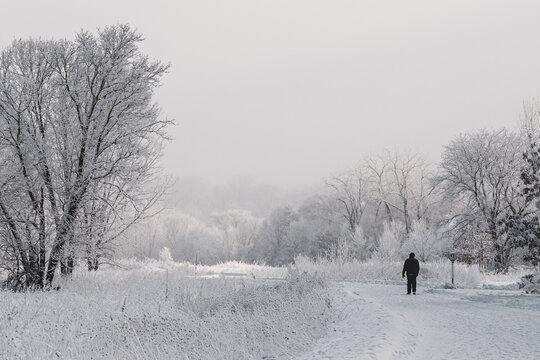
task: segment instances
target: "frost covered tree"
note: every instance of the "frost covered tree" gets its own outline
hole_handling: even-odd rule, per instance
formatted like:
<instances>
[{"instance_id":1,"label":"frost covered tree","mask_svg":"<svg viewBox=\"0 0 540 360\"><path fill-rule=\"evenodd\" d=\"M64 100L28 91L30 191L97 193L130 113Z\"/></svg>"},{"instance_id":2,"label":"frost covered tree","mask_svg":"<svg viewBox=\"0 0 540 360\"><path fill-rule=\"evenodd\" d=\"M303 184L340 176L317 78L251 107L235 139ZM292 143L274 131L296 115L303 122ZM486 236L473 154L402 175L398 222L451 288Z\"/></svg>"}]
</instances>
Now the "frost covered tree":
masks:
<instances>
[{"instance_id":1,"label":"frost covered tree","mask_svg":"<svg viewBox=\"0 0 540 360\"><path fill-rule=\"evenodd\" d=\"M419 154L412 152L385 151L379 155L368 157L364 162L367 176L369 180L370 192L372 201L376 203L377 213L383 208L388 222L399 220L403 221L406 233L410 233L412 221L428 218L433 207L438 201L435 190L436 188L430 180L431 174L429 163Z\"/></svg>"},{"instance_id":2,"label":"frost covered tree","mask_svg":"<svg viewBox=\"0 0 540 360\"><path fill-rule=\"evenodd\" d=\"M373 156L367 157L364 161L364 165L369 186L369 194L370 198L374 203L376 208L375 215L375 219L379 218L380 211L383 211L386 215L386 221L391 222L395 219L392 210L393 205L389 189L391 186L388 180L389 174L387 161L384 156L380 155L378 156Z\"/></svg>"},{"instance_id":3,"label":"frost covered tree","mask_svg":"<svg viewBox=\"0 0 540 360\"><path fill-rule=\"evenodd\" d=\"M199 219L183 213L172 212L161 214L158 218L157 226L161 228L159 232L162 236L156 240L160 245L169 247L172 256L175 261L186 261L194 263L211 264L229 259L228 255L223 245L223 234L215 227L209 226Z\"/></svg>"},{"instance_id":4,"label":"frost covered tree","mask_svg":"<svg viewBox=\"0 0 540 360\"><path fill-rule=\"evenodd\" d=\"M96 35L83 31L72 41L17 40L9 47L3 50L0 59L0 164L3 170L0 176L0 216L3 229L2 243L10 244L11 254L27 286L41 287L52 282L58 264L63 261L68 268L72 267L75 255L72 251L80 238L80 231L89 236L89 221L98 221L102 230L108 230L106 216L135 216L156 198L154 193L145 191L155 174L155 165L169 120L160 119L158 106L152 100L153 94L168 66L151 60L138 49L143 38L126 24L104 28ZM122 201L110 201L116 196ZM96 207L109 208L98 211Z\"/></svg>"},{"instance_id":5,"label":"frost covered tree","mask_svg":"<svg viewBox=\"0 0 540 360\"><path fill-rule=\"evenodd\" d=\"M524 134L525 149L523 155L524 162L522 166L520 175L522 194L522 206L510 209L513 211L502 221L508 231L508 236L512 237L517 244L525 248L524 260L529 261L536 266L540 261L540 221L539 217L540 209L540 104L536 101L525 104L523 113L522 126L522 130Z\"/></svg>"},{"instance_id":6,"label":"frost covered tree","mask_svg":"<svg viewBox=\"0 0 540 360\"><path fill-rule=\"evenodd\" d=\"M404 227L400 223L395 222L391 223L386 223L383 231L378 240L378 244L376 249L373 255L373 258L383 263L394 261L399 259L399 255L401 244L406 235Z\"/></svg>"},{"instance_id":7,"label":"frost covered tree","mask_svg":"<svg viewBox=\"0 0 540 360\"><path fill-rule=\"evenodd\" d=\"M415 178L415 172L422 169L424 165L424 163L418 155L408 152L401 155L395 152L388 155L388 162L390 171L393 194L397 199L397 203L400 204L394 206L402 215L406 233L409 234L411 230L411 210L413 194L413 185L416 180L424 180L420 178Z\"/></svg>"},{"instance_id":8,"label":"frost covered tree","mask_svg":"<svg viewBox=\"0 0 540 360\"><path fill-rule=\"evenodd\" d=\"M339 211L335 209L336 204L334 197L326 194L311 197L304 201L297 210L295 220L291 223L288 236L290 244L290 248L293 252L291 259L299 255L304 255L314 259L325 257L332 257L336 252L338 243L345 245L343 240L348 239L349 230Z\"/></svg>"},{"instance_id":9,"label":"frost covered tree","mask_svg":"<svg viewBox=\"0 0 540 360\"><path fill-rule=\"evenodd\" d=\"M359 226L367 204L367 181L363 173L361 168L356 168L347 171L335 176L326 182L328 187L332 189L339 213L346 222L349 230L353 235Z\"/></svg>"},{"instance_id":10,"label":"frost covered tree","mask_svg":"<svg viewBox=\"0 0 540 360\"><path fill-rule=\"evenodd\" d=\"M173 261L170 251L168 247L163 247L160 251L159 256L160 260L165 263L169 263Z\"/></svg>"},{"instance_id":11,"label":"frost covered tree","mask_svg":"<svg viewBox=\"0 0 540 360\"><path fill-rule=\"evenodd\" d=\"M334 201L329 203L329 208L340 217L349 230L348 236L339 242L343 245L356 249L355 256L361 258L366 258L373 249L373 241L381 235L385 223L393 223L402 222L406 234L410 234L412 222L422 220L427 221L436 213L435 209L441 198L436 186L431 182L432 170L430 165L420 154L409 151L384 151L379 154L366 156L357 166L341 173L326 182ZM361 227L362 240L367 233L370 239L357 241L357 231Z\"/></svg>"},{"instance_id":12,"label":"frost covered tree","mask_svg":"<svg viewBox=\"0 0 540 360\"><path fill-rule=\"evenodd\" d=\"M227 255L227 259L245 259L249 250L253 245L254 240L262 223L262 219L254 216L250 211L236 209L212 214L212 221L221 232L224 251Z\"/></svg>"},{"instance_id":13,"label":"frost covered tree","mask_svg":"<svg viewBox=\"0 0 540 360\"><path fill-rule=\"evenodd\" d=\"M411 252L416 253L416 258L420 261L427 261L441 254L445 247L444 240L440 233L432 227L428 226L425 221L413 221L411 228L411 232L401 246L403 255L407 255Z\"/></svg>"},{"instance_id":14,"label":"frost covered tree","mask_svg":"<svg viewBox=\"0 0 540 360\"><path fill-rule=\"evenodd\" d=\"M513 251L516 246L515 237L509 236L503 222L511 212L518 212L523 205L519 181L522 164L521 140L518 135L507 130L489 131L483 130L478 132L459 136L446 146L442 156L439 173L436 180L443 188L448 196L454 199L459 206L449 221L453 226L456 239L467 237L471 229L478 229L489 236L495 253L495 266L498 271L504 271L508 268Z\"/></svg>"},{"instance_id":15,"label":"frost covered tree","mask_svg":"<svg viewBox=\"0 0 540 360\"><path fill-rule=\"evenodd\" d=\"M258 261L263 261L271 265L282 265L291 263L298 252L297 245L291 235L291 225L298 220L298 212L290 206L283 206L275 209L263 223L257 236L250 254L250 259Z\"/></svg>"}]
</instances>

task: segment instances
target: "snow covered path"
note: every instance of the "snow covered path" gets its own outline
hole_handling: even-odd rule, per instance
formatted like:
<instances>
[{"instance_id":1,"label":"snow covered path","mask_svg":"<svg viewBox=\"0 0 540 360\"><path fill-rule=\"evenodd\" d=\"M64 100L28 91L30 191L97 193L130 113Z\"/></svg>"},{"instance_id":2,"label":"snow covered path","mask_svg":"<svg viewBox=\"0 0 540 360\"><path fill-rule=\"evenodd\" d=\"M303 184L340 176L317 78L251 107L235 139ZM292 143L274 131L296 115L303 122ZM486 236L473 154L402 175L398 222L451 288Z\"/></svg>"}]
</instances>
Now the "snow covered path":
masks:
<instances>
[{"instance_id":1,"label":"snow covered path","mask_svg":"<svg viewBox=\"0 0 540 360\"><path fill-rule=\"evenodd\" d=\"M419 287L419 295L405 295L406 289L405 284L374 282L343 282L335 282L334 302L341 315L339 320L331 327L331 334L319 341L314 349L302 355L298 359L491 359L540 359L540 297L524 295L514 290L482 290L478 289L448 290Z\"/></svg>"}]
</instances>

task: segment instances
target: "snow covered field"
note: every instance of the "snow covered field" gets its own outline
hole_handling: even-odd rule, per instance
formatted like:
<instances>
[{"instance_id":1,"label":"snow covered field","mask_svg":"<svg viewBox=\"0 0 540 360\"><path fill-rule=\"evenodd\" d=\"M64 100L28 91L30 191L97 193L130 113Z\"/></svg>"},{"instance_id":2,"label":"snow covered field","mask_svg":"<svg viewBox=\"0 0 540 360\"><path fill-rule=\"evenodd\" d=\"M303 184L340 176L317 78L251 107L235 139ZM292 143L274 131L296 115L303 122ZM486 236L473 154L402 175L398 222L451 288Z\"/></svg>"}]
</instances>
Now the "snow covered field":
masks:
<instances>
[{"instance_id":1,"label":"snow covered field","mask_svg":"<svg viewBox=\"0 0 540 360\"><path fill-rule=\"evenodd\" d=\"M130 269L105 268L91 274L82 270L74 274L73 279L57 283L61 291L15 293L0 291L0 359L257 359L292 358L295 354L310 348L318 338L326 333L333 315L326 284L318 278L304 274L292 273L279 280L256 277L261 271L273 275L287 273L282 269L275 269L231 263L213 268L197 268L197 277L192 273L195 268L183 265L150 263L132 265ZM222 272L225 276L214 276Z\"/></svg>"},{"instance_id":2,"label":"snow covered field","mask_svg":"<svg viewBox=\"0 0 540 360\"><path fill-rule=\"evenodd\" d=\"M491 276L485 279L490 285L452 290L444 289L444 282L436 281L439 264L430 265L432 270L425 279L420 278L417 296L405 296L405 282L401 280L322 280L320 275L312 275L294 269L289 275L286 269L230 263L212 267L195 267L189 264L163 263L157 262L123 262L126 269L106 268L94 273L77 272L72 280L60 282L61 291L18 293L0 292L0 359L309 359L540 359L540 296L523 294L515 283L518 274L503 276ZM462 279L478 278L462 268ZM368 265L363 264L361 269L369 272ZM350 274L359 273L350 267ZM327 263L327 273L332 265Z\"/></svg>"}]
</instances>

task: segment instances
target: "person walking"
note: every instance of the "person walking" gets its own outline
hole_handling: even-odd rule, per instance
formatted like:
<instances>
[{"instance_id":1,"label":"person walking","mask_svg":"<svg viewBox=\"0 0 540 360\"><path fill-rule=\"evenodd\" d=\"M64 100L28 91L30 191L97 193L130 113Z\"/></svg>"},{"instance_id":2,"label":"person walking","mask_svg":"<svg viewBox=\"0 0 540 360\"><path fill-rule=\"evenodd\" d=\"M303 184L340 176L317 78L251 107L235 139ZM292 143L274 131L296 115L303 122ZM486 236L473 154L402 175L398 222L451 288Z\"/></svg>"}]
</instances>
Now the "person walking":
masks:
<instances>
[{"instance_id":1,"label":"person walking","mask_svg":"<svg viewBox=\"0 0 540 360\"><path fill-rule=\"evenodd\" d=\"M406 259L404 265L402 273L402 277L405 277L405 273L407 273L407 294L410 295L411 293L411 288L414 295L416 295L416 288L417 284L416 279L419 273L420 268L419 263L417 259L415 259L415 254L411 252L408 259Z\"/></svg>"}]
</instances>

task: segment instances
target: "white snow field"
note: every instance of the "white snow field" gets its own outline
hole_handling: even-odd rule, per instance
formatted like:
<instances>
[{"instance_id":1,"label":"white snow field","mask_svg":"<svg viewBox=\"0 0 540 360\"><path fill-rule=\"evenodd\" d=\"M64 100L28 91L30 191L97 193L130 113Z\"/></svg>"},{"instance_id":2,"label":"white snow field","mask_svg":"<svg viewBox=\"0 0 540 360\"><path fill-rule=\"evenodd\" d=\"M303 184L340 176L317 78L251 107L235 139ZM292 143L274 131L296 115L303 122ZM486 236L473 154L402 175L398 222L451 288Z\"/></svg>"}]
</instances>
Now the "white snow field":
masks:
<instances>
[{"instance_id":1,"label":"white snow field","mask_svg":"<svg viewBox=\"0 0 540 360\"><path fill-rule=\"evenodd\" d=\"M425 265L426 280L420 276L418 295L405 295L406 289L404 280L323 280L341 275L377 274L381 266L370 267L366 264L326 266L305 263L290 273L286 269L231 263L208 267L149 261L142 263L125 261L122 268L104 267L97 272L76 271L72 279L57 281L61 291L14 293L0 290L0 359L179 359L183 360L246 359L276 360L287 359L540 359L540 296L524 294L515 283L519 276L483 278L490 286L467 285L467 289L443 289L448 268L440 264ZM479 277L474 268L459 267L458 281L473 284ZM401 277L396 265L384 267L391 277Z\"/></svg>"},{"instance_id":2,"label":"white snow field","mask_svg":"<svg viewBox=\"0 0 540 360\"><path fill-rule=\"evenodd\" d=\"M60 290L19 293L0 291L0 360L23 359L211 359L291 359L296 354L312 347L316 340L326 334L334 316L326 283L318 277L294 272L287 275L287 270L233 263L214 267L197 267L179 264L160 264L155 261L142 264L131 264L125 269L104 267L98 271L90 273L81 268L74 273L72 279L58 280L53 286L61 286ZM268 277L258 278L262 272ZM271 278L281 275L285 278Z\"/></svg>"},{"instance_id":3,"label":"white snow field","mask_svg":"<svg viewBox=\"0 0 540 360\"><path fill-rule=\"evenodd\" d=\"M526 295L518 290L472 289L445 289L433 287L424 287L420 282L417 295L406 295L406 282L357 280L333 282L333 302L340 312L340 320L333 324L330 335L320 340L313 349L296 358L299 359L439 359L540 359L540 296Z\"/></svg>"}]
</instances>

